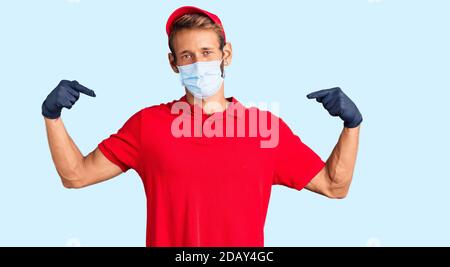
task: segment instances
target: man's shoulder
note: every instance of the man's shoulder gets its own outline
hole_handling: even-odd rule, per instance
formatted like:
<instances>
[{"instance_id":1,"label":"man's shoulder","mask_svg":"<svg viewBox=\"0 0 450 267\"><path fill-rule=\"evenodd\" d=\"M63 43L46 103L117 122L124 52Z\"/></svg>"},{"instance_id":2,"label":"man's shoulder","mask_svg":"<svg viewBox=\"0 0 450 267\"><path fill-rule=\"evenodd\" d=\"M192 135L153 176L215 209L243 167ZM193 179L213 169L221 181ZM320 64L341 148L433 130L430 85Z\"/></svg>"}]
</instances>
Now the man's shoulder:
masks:
<instances>
[{"instance_id":1,"label":"man's shoulder","mask_svg":"<svg viewBox=\"0 0 450 267\"><path fill-rule=\"evenodd\" d=\"M278 111L276 110L272 111L267 109L264 107L263 107L250 106L245 108L247 113L250 114L257 114L258 117L261 117L273 119L282 119L277 115Z\"/></svg>"},{"instance_id":2,"label":"man's shoulder","mask_svg":"<svg viewBox=\"0 0 450 267\"><path fill-rule=\"evenodd\" d=\"M179 100L173 100L171 101L162 103L144 107L137 112L137 113L141 113L141 115L147 117L157 115L166 114L170 114L171 107L174 103L178 101Z\"/></svg>"}]
</instances>

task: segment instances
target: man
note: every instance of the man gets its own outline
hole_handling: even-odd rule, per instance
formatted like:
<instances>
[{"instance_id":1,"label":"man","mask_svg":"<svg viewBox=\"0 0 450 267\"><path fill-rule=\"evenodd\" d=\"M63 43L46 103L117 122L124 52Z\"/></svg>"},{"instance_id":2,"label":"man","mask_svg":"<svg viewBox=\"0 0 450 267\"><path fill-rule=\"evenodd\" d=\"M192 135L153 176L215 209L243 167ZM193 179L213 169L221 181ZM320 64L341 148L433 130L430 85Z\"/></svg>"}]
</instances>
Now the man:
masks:
<instances>
[{"instance_id":1,"label":"man","mask_svg":"<svg viewBox=\"0 0 450 267\"><path fill-rule=\"evenodd\" d=\"M107 180L133 168L142 179L147 197L147 246L264 246L263 230L272 185L279 184L300 190L304 188L331 198L344 198L348 193L354 169L358 147L359 129L362 117L354 103L338 88L327 89L311 93L308 97L322 103L332 116L339 116L345 123L338 142L326 163L294 134L284 122L269 112L245 107L234 97L224 98L224 68L232 63L232 46L227 40L221 21L216 15L195 7L181 7L173 12L167 22L166 28L169 41L169 63L174 72L179 73L185 92L184 96L172 102L144 108L134 114L117 132L104 140L88 156L84 157L66 131L60 117L63 106L70 109L82 93L95 98L95 93L77 82L64 80L51 92L42 105L50 149L55 166L64 186L68 188L81 188ZM275 129L272 140L266 143L268 135L262 133L261 129Z\"/></svg>"}]
</instances>

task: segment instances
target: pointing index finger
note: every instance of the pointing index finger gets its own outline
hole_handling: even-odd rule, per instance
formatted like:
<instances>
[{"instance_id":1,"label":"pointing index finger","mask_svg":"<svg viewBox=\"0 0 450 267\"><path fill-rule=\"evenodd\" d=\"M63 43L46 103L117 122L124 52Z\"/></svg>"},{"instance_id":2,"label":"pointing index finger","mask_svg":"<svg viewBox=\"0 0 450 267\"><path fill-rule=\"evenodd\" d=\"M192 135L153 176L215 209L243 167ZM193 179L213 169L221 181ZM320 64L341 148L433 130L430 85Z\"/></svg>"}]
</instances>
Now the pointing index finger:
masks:
<instances>
[{"instance_id":1,"label":"pointing index finger","mask_svg":"<svg viewBox=\"0 0 450 267\"><path fill-rule=\"evenodd\" d=\"M75 80L71 83L73 89L74 89L89 96L94 97L96 96L95 92L93 90L89 89L86 87L82 85Z\"/></svg>"},{"instance_id":2,"label":"pointing index finger","mask_svg":"<svg viewBox=\"0 0 450 267\"><path fill-rule=\"evenodd\" d=\"M313 92L307 95L307 98L310 99L321 97L323 97L327 95L327 94L333 90L335 89L333 88L329 89L325 89Z\"/></svg>"}]
</instances>

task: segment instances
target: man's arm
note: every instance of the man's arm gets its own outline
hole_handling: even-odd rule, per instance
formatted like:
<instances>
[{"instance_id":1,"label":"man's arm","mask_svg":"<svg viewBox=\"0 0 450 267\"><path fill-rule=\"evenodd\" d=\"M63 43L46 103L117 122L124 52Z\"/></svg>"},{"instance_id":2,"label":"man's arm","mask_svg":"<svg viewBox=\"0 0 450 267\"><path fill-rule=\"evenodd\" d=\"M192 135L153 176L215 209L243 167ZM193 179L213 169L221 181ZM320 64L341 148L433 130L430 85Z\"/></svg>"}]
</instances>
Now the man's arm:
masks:
<instances>
[{"instance_id":1,"label":"man's arm","mask_svg":"<svg viewBox=\"0 0 450 267\"><path fill-rule=\"evenodd\" d=\"M85 157L81 153L67 132L60 117L63 106L69 110L78 99L81 93L95 98L95 92L87 88L75 81L62 80L54 90L50 93L42 104L42 115L44 116L48 140L53 161L64 186L68 188L79 188L107 180L120 174L123 171L117 166L106 158L98 148L93 151Z\"/></svg>"},{"instance_id":2,"label":"man's arm","mask_svg":"<svg viewBox=\"0 0 450 267\"><path fill-rule=\"evenodd\" d=\"M305 188L309 190L331 198L343 198L347 196L350 186L356 161L358 148L360 126L353 128L344 128L342 131L338 141L327 161L325 166L311 181Z\"/></svg>"},{"instance_id":3,"label":"man's arm","mask_svg":"<svg viewBox=\"0 0 450 267\"><path fill-rule=\"evenodd\" d=\"M45 118L45 122L50 150L54 164L63 184L67 188L81 188L107 180L116 176L122 173L122 170L116 165L107 159L98 148L95 149L85 157L82 154L67 132L61 118L53 119Z\"/></svg>"},{"instance_id":4,"label":"man's arm","mask_svg":"<svg viewBox=\"0 0 450 267\"><path fill-rule=\"evenodd\" d=\"M330 156L327 160L325 167L316 175L306 187L307 189L331 198L344 198L348 193L351 182L356 161L358 147L360 126L363 119L357 107L353 102L339 87L327 89L314 92L307 95L308 99L315 99L324 106L331 116L338 116L344 121L344 128L340 136L337 144L334 148Z\"/></svg>"}]
</instances>

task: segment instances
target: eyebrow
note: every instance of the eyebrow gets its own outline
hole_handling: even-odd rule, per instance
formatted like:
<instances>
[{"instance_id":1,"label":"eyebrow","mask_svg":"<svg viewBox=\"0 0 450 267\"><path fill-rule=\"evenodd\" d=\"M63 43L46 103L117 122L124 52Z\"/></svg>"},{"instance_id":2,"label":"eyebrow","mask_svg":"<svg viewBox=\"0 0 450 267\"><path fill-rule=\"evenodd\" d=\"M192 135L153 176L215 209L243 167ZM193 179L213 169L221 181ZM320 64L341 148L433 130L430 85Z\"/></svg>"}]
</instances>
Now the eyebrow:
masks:
<instances>
[{"instance_id":1,"label":"eyebrow","mask_svg":"<svg viewBox=\"0 0 450 267\"><path fill-rule=\"evenodd\" d=\"M200 49L203 51L212 50L215 48L208 47L204 47ZM188 50L184 50L179 54L192 53L192 52Z\"/></svg>"},{"instance_id":2,"label":"eyebrow","mask_svg":"<svg viewBox=\"0 0 450 267\"><path fill-rule=\"evenodd\" d=\"M181 52L179 53L181 54L190 53L190 51L189 50L185 50Z\"/></svg>"}]
</instances>

